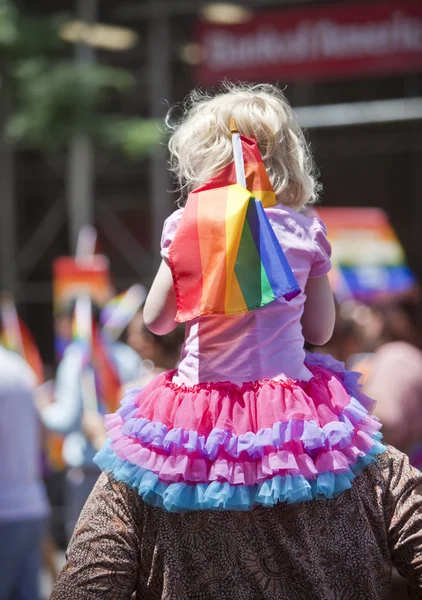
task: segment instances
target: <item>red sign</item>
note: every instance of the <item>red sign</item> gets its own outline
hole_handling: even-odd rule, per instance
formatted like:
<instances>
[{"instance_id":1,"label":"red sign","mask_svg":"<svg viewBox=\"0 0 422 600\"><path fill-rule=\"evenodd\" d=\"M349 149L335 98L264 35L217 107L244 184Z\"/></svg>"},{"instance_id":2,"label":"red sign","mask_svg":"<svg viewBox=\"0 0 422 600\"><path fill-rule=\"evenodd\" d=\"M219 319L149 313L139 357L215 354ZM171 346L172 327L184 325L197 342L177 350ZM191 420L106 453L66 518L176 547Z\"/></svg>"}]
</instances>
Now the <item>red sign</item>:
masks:
<instances>
[{"instance_id":1,"label":"red sign","mask_svg":"<svg viewBox=\"0 0 422 600\"><path fill-rule=\"evenodd\" d=\"M197 79L201 84L214 84L225 78L232 78L249 81L315 79L380 73L414 71L422 68L422 0L397 0L393 2L363 2L347 5L314 6L297 10L282 10L275 12L258 12L246 23L227 26L198 23L198 40L204 52L203 62L198 66Z\"/></svg>"},{"instance_id":2,"label":"red sign","mask_svg":"<svg viewBox=\"0 0 422 600\"><path fill-rule=\"evenodd\" d=\"M72 257L58 257L53 264L53 293L55 308L61 308L68 301L82 295L88 295L100 306L104 306L111 298L113 294L110 279L109 264L107 258L102 255L95 255L92 259L84 260L78 260Z\"/></svg>"}]
</instances>

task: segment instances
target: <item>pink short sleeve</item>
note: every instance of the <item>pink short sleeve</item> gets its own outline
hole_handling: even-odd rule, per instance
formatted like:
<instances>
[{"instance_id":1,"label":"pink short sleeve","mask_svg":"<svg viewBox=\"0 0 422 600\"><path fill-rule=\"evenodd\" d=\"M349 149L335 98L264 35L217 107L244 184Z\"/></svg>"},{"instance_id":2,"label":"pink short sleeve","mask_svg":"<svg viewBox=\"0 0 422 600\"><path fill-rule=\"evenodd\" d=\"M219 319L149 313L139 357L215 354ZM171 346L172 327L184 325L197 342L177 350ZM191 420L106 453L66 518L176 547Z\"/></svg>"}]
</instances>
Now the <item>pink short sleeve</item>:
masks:
<instances>
[{"instance_id":1,"label":"pink short sleeve","mask_svg":"<svg viewBox=\"0 0 422 600\"><path fill-rule=\"evenodd\" d=\"M315 217L312 218L313 224L313 238L315 249L315 253L310 272L309 277L314 278L320 277L327 274L331 269L331 246L327 238L327 231L324 223L319 219Z\"/></svg>"},{"instance_id":2,"label":"pink short sleeve","mask_svg":"<svg viewBox=\"0 0 422 600\"><path fill-rule=\"evenodd\" d=\"M161 256L167 263L169 259L169 249L171 242L172 242L183 212L183 209L178 209L167 218L164 223L161 241Z\"/></svg>"}]
</instances>

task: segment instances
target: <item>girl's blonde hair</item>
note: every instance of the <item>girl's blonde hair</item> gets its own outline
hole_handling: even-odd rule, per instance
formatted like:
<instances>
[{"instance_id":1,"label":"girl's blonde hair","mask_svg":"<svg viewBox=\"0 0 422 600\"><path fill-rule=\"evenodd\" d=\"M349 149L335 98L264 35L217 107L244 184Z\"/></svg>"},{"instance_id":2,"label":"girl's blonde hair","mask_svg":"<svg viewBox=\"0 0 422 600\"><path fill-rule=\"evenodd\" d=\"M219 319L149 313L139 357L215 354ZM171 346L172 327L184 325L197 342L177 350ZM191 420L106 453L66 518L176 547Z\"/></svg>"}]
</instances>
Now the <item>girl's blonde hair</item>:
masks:
<instances>
[{"instance_id":1,"label":"girl's blonde hair","mask_svg":"<svg viewBox=\"0 0 422 600\"><path fill-rule=\"evenodd\" d=\"M181 196L179 204L183 205L189 192L204 183L234 159L229 127L230 117L234 117L240 133L257 141L269 177L279 202L294 209L299 210L316 201L320 187L317 181L313 161L306 141L293 112L284 95L277 87L267 84L254 85L225 83L221 93L214 96L194 89L184 104L182 118L175 125L172 121L172 111L167 115L166 124L172 133L169 142L170 158L170 168L178 179Z\"/></svg>"}]
</instances>

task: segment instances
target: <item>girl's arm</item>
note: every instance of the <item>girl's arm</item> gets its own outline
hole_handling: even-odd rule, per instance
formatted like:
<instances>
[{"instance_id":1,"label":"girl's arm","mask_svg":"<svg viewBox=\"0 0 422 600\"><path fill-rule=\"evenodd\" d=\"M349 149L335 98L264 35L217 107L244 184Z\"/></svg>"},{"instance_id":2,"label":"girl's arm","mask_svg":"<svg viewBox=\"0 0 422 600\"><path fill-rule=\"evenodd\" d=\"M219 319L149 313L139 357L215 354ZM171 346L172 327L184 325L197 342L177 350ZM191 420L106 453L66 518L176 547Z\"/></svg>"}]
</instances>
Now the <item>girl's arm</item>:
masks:
<instances>
[{"instance_id":1,"label":"girl's arm","mask_svg":"<svg viewBox=\"0 0 422 600\"><path fill-rule=\"evenodd\" d=\"M164 335L174 330L178 324L175 320L177 309L177 304L176 297L171 270L165 261L162 261L149 293L144 306L143 315L144 322L147 328L153 333L157 335Z\"/></svg>"},{"instance_id":2,"label":"girl's arm","mask_svg":"<svg viewBox=\"0 0 422 600\"><path fill-rule=\"evenodd\" d=\"M301 322L303 334L306 341L311 344L319 346L323 345L329 341L333 333L335 321L335 308L334 299L327 275L320 277L308 279L305 289L306 299Z\"/></svg>"}]
</instances>

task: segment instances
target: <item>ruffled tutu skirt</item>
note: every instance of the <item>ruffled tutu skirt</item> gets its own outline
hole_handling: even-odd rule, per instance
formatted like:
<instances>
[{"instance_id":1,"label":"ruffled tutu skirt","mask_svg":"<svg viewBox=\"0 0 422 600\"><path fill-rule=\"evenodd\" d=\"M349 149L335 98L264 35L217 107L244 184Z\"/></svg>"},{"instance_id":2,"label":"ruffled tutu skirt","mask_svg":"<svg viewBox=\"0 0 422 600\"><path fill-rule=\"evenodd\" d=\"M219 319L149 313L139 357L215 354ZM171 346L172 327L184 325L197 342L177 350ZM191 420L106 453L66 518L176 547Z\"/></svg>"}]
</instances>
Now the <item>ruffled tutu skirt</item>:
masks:
<instances>
[{"instance_id":1,"label":"ruffled tutu skirt","mask_svg":"<svg viewBox=\"0 0 422 600\"><path fill-rule=\"evenodd\" d=\"M172 512L207 509L249 510L258 504L269 508L279 502L293 503L334 497L352 486L352 480L386 448L381 442L380 423L371 413L373 402L361 392L358 373L345 370L343 365L328 355L308 354L305 363L314 376L308 381L287 380L277 381L266 380L238 385L227 382L200 384L190 387L172 383L174 372L162 373L142 390L135 389L128 392L116 413L105 417L109 440L96 456L95 461L101 469L136 489L145 502Z\"/></svg>"}]
</instances>

